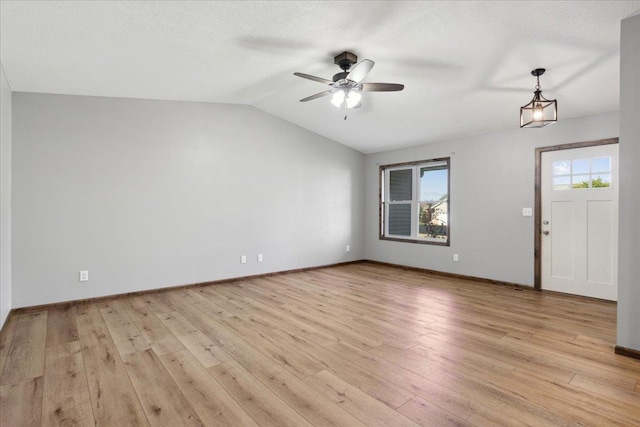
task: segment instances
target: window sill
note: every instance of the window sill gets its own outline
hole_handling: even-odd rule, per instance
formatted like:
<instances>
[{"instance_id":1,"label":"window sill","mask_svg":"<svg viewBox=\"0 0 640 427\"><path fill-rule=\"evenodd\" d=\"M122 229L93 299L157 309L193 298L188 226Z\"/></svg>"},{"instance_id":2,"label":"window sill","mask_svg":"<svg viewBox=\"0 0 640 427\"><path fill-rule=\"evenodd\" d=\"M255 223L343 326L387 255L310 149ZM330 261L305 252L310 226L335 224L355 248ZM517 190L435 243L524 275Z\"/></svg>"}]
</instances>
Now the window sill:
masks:
<instances>
[{"instance_id":1,"label":"window sill","mask_svg":"<svg viewBox=\"0 0 640 427\"><path fill-rule=\"evenodd\" d=\"M408 243L423 244L439 246L450 246L450 240L445 241L436 241L417 239L405 238L389 237L380 235L378 240L384 240L391 241Z\"/></svg>"}]
</instances>

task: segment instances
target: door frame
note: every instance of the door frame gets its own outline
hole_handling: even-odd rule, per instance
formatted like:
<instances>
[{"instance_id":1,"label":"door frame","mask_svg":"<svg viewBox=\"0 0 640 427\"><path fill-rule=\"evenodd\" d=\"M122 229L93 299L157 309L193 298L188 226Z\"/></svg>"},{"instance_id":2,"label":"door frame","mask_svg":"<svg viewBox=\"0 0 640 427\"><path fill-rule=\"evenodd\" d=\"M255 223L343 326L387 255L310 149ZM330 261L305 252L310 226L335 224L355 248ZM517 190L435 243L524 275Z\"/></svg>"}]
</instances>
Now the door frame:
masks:
<instances>
[{"instance_id":1,"label":"door frame","mask_svg":"<svg viewBox=\"0 0 640 427\"><path fill-rule=\"evenodd\" d=\"M571 149L615 144L619 143L619 137L612 138L572 143L543 147L539 147L535 149L535 190L534 213L534 289L538 291L542 291L541 284L541 204L542 206L541 197L541 169L542 153L546 152Z\"/></svg>"}]
</instances>

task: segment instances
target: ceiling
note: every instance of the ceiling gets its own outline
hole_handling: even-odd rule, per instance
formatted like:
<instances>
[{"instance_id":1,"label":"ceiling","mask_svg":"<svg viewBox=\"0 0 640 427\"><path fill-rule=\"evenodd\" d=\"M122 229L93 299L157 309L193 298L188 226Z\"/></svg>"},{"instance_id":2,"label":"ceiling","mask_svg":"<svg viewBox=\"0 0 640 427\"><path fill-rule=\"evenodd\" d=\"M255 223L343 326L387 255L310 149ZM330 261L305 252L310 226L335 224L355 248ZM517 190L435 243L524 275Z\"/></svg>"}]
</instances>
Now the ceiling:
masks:
<instances>
[{"instance_id":1,"label":"ceiling","mask_svg":"<svg viewBox=\"0 0 640 427\"><path fill-rule=\"evenodd\" d=\"M640 9L640 1L532 1L462 2L340 1L336 2L242 1L188 2L66 1L26 2L2 0L0 7L0 59L12 91L248 104L365 153L435 142L519 127L519 107L530 101L536 83L529 71L542 66L548 72L540 78L544 97L558 99L559 120L619 110L619 21ZM377 63L364 82L404 83L404 92L364 93L362 108L350 111L348 120L325 98L300 104L299 99L326 89L322 84L293 76L294 71L329 78L339 70L332 58L346 49Z\"/></svg>"}]
</instances>

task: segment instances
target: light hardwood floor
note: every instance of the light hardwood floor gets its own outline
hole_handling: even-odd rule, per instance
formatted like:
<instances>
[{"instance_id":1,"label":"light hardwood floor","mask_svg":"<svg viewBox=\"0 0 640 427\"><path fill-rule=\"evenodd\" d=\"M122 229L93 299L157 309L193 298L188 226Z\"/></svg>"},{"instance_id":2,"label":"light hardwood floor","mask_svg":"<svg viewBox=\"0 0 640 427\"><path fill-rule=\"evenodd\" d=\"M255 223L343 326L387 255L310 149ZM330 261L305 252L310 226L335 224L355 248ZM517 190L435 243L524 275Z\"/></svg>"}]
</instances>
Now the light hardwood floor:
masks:
<instances>
[{"instance_id":1,"label":"light hardwood floor","mask_svg":"<svg viewBox=\"0 0 640 427\"><path fill-rule=\"evenodd\" d=\"M614 354L616 308L612 303L449 278L369 263L360 263L277 276L77 304L10 316L0 340L0 422L3 427L34 425L91 425L118 426L143 425L317 426L494 425L592 425L597 426L640 425L640 361Z\"/></svg>"}]
</instances>

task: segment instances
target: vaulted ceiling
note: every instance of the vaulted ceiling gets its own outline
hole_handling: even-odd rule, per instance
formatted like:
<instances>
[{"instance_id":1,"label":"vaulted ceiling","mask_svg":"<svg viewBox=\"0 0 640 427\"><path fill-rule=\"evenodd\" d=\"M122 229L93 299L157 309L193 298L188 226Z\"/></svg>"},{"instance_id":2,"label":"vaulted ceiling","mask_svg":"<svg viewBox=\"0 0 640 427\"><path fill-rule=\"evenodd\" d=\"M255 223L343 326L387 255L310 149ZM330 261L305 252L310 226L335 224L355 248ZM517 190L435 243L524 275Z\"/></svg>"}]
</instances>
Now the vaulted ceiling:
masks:
<instances>
[{"instance_id":1,"label":"vaulted ceiling","mask_svg":"<svg viewBox=\"0 0 640 427\"><path fill-rule=\"evenodd\" d=\"M439 141L519 127L518 109L531 99L536 81L529 71L540 66L548 70L540 79L544 96L558 99L559 120L619 110L619 21L640 9L640 1L525 1L469 2L339 1L335 2L245 1L188 2L66 1L30 2L2 1L0 8L0 60L13 91L208 102L248 104L365 153ZM300 104L300 99L326 89L322 84L292 76L297 71L330 79L340 69L332 63L335 55L347 50L377 63L365 81L405 84L404 92L364 93L361 108L350 111L348 121L327 97Z\"/></svg>"}]
</instances>

